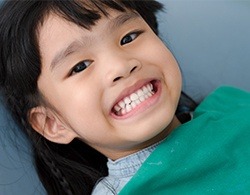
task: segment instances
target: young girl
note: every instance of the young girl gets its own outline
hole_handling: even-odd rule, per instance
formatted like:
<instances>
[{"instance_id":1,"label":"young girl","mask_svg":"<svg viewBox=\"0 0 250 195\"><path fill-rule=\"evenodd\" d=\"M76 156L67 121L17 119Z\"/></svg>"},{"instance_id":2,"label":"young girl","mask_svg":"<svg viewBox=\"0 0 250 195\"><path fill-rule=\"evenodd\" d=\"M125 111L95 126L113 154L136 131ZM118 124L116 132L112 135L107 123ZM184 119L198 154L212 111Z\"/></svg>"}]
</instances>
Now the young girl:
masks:
<instances>
[{"instance_id":1,"label":"young girl","mask_svg":"<svg viewBox=\"0 0 250 195\"><path fill-rule=\"evenodd\" d=\"M0 11L0 53L1 57L0 72L1 84L11 110L18 121L33 143L37 170L41 180L49 194L116 194L122 190L131 189L130 194L135 190L129 187L132 176L138 177L137 171L142 169L146 166L144 162L152 152L157 152L170 136L181 123L175 115L181 92L181 75L177 62L171 53L157 36L157 25L155 13L163 7L156 1L127 0L91 1L54 1L9 1L5 3ZM128 182L128 187L123 188Z\"/></svg>"}]
</instances>

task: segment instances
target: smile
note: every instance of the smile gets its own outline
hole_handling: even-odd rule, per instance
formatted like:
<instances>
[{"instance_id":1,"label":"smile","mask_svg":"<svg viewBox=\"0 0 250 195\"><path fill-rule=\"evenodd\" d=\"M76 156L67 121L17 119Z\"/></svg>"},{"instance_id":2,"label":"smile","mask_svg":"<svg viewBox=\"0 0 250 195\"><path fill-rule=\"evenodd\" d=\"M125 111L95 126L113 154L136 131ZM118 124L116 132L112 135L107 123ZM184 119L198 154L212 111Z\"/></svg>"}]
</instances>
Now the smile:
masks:
<instances>
[{"instance_id":1,"label":"smile","mask_svg":"<svg viewBox=\"0 0 250 195\"><path fill-rule=\"evenodd\" d=\"M121 100L117 103L116 103L112 109L112 112L117 116L123 116L129 113L140 105L155 94L157 90L157 88L154 84L156 83L156 81L152 81L148 83L147 83L134 92L128 95Z\"/></svg>"}]
</instances>

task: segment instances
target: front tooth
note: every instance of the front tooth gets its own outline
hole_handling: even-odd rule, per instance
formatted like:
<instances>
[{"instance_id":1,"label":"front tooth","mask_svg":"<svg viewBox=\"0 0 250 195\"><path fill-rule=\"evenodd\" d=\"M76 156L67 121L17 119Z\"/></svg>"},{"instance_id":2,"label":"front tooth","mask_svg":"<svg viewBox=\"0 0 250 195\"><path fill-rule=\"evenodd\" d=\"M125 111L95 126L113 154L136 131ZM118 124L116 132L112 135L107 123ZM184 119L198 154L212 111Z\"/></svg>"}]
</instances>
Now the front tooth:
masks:
<instances>
[{"instance_id":1,"label":"front tooth","mask_svg":"<svg viewBox=\"0 0 250 195\"><path fill-rule=\"evenodd\" d=\"M136 93L132 93L130 96L130 99L133 101L137 100L139 98L137 94Z\"/></svg>"},{"instance_id":2,"label":"front tooth","mask_svg":"<svg viewBox=\"0 0 250 195\"><path fill-rule=\"evenodd\" d=\"M125 102L124 101L120 101L118 104L121 108L125 108Z\"/></svg>"},{"instance_id":3,"label":"front tooth","mask_svg":"<svg viewBox=\"0 0 250 195\"><path fill-rule=\"evenodd\" d=\"M131 102L130 98L126 97L124 100L125 104L130 104Z\"/></svg>"}]
</instances>

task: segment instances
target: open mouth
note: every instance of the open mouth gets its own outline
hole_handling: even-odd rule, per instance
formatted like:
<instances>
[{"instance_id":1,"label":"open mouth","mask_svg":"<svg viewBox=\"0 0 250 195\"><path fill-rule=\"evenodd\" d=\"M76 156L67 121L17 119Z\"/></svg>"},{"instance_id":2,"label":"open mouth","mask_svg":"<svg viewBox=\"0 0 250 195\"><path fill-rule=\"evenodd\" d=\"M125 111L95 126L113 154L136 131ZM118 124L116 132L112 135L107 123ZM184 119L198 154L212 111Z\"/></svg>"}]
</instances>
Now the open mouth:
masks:
<instances>
[{"instance_id":1,"label":"open mouth","mask_svg":"<svg viewBox=\"0 0 250 195\"><path fill-rule=\"evenodd\" d=\"M153 96L157 91L158 87L157 83L160 81L154 80L153 80L148 83L147 83L134 92L125 97L121 100L116 103L111 110L113 114L114 114L117 116L123 116L130 112L141 104L145 101Z\"/></svg>"}]
</instances>

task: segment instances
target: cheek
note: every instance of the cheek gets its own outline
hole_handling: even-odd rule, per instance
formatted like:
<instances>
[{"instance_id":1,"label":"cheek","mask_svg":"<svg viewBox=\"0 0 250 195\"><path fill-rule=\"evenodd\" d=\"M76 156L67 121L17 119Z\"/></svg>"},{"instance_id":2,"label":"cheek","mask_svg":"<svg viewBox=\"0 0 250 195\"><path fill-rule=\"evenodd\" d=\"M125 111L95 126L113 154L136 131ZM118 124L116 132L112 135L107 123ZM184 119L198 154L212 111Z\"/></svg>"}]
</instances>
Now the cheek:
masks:
<instances>
[{"instance_id":1,"label":"cheek","mask_svg":"<svg viewBox=\"0 0 250 195\"><path fill-rule=\"evenodd\" d=\"M182 81L181 80L181 72L178 64L175 58L169 49L159 40L158 44L154 50L158 52L155 53L156 58L154 59L158 60L155 62L162 70L166 80L169 80L172 84L177 85L179 84L180 85Z\"/></svg>"},{"instance_id":2,"label":"cheek","mask_svg":"<svg viewBox=\"0 0 250 195\"><path fill-rule=\"evenodd\" d=\"M86 116L90 114L97 113L97 111L101 109L100 108L101 97L98 91L96 90L92 87L88 86L89 87L84 86L80 86L76 87L69 86L69 90L64 89L61 93L61 98L62 96L61 102L63 102L64 106L68 110L65 112L71 113L75 116Z\"/></svg>"},{"instance_id":3,"label":"cheek","mask_svg":"<svg viewBox=\"0 0 250 195\"><path fill-rule=\"evenodd\" d=\"M167 80L167 77L173 78L177 82L181 82L181 72L178 64L176 60L172 54L168 49L166 53L165 51L165 54L161 55L163 56L161 60L162 61L161 65L162 63L162 68L164 71L164 73Z\"/></svg>"},{"instance_id":4,"label":"cheek","mask_svg":"<svg viewBox=\"0 0 250 195\"><path fill-rule=\"evenodd\" d=\"M140 48L141 55L142 59L146 59L151 63L149 64L154 64L158 66L163 69L169 68L176 72L176 74L179 74L179 67L174 57L170 51L165 45L155 34L151 34L151 35L145 43L144 42L143 48Z\"/></svg>"},{"instance_id":5,"label":"cheek","mask_svg":"<svg viewBox=\"0 0 250 195\"><path fill-rule=\"evenodd\" d=\"M90 86L80 86L72 90L72 87L70 88L71 90L67 92L66 93L64 89L64 96L62 100L61 98L61 102L63 102L63 107L61 107L62 113L67 120L67 122L72 128L80 133L84 133L85 129L89 131L90 130L99 129L100 127L99 126L103 125L104 117L103 103L102 102L103 100L101 92L95 86L95 88L89 85Z\"/></svg>"},{"instance_id":6,"label":"cheek","mask_svg":"<svg viewBox=\"0 0 250 195\"><path fill-rule=\"evenodd\" d=\"M101 108L101 96L100 92L97 88L90 85L83 84L87 82L76 82L78 83L72 82L65 83L62 85L58 85L52 82L45 84L46 87L42 90L43 94L46 94L46 98L49 103L56 109L61 116L62 120L70 126L78 126L79 124L83 124L87 125L93 121L90 116L99 116Z\"/></svg>"},{"instance_id":7,"label":"cheek","mask_svg":"<svg viewBox=\"0 0 250 195\"><path fill-rule=\"evenodd\" d=\"M151 34L145 42L145 45L139 50L138 55L140 55L140 59L141 59L147 64L153 65L154 67L158 69L159 73L163 75L165 84L170 92L172 97L174 100L178 100L181 89L182 83L181 73L177 62L174 57L170 51L165 45L155 34Z\"/></svg>"},{"instance_id":8,"label":"cheek","mask_svg":"<svg viewBox=\"0 0 250 195\"><path fill-rule=\"evenodd\" d=\"M171 96L173 105L177 105L178 103L179 98L182 86L182 78L180 69L178 64L176 60L170 51L164 46L165 47L159 47L158 50L158 56L157 61L156 63L162 72L163 73L164 81L170 96Z\"/></svg>"},{"instance_id":9,"label":"cheek","mask_svg":"<svg viewBox=\"0 0 250 195\"><path fill-rule=\"evenodd\" d=\"M175 59L172 55L171 53L170 53L167 59L167 62L163 67L162 66L165 83L170 93L170 95L172 98L174 105L176 105L177 106L181 91L182 87L182 79L181 72L177 63Z\"/></svg>"}]
</instances>

